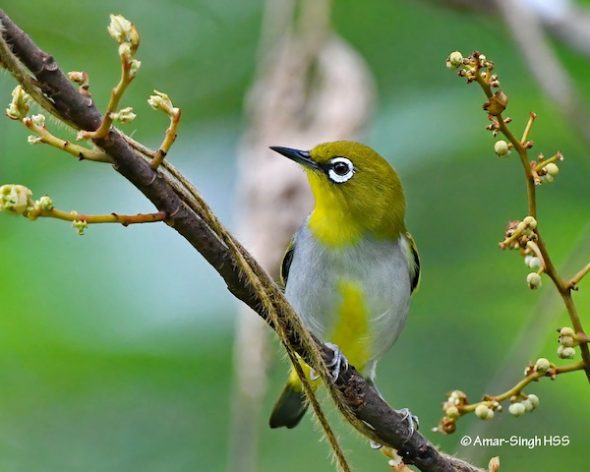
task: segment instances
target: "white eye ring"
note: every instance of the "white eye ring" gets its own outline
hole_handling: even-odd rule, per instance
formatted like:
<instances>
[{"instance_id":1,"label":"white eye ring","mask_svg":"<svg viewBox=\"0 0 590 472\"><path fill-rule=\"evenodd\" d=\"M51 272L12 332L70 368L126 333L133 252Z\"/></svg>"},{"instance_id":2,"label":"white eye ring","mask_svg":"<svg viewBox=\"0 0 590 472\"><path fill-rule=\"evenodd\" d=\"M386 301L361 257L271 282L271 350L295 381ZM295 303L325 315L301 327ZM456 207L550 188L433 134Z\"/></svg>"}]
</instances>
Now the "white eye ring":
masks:
<instances>
[{"instance_id":1,"label":"white eye ring","mask_svg":"<svg viewBox=\"0 0 590 472\"><path fill-rule=\"evenodd\" d=\"M330 166L328 170L328 175L331 180L336 183L343 183L351 179L355 173L355 169L353 163L348 159L344 157L335 157L330 162ZM335 166L340 163L344 164L348 167L348 171L346 173L342 174L337 173L334 169Z\"/></svg>"}]
</instances>

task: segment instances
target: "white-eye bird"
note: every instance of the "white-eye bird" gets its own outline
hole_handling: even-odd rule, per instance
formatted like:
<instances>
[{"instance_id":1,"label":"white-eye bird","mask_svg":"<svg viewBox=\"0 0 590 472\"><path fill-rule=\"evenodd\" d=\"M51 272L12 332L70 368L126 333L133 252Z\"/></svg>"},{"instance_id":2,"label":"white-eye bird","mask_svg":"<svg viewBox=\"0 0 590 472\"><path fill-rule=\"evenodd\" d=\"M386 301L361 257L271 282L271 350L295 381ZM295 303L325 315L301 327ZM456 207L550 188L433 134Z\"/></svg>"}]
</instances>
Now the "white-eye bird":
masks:
<instances>
[{"instance_id":1,"label":"white-eye bird","mask_svg":"<svg viewBox=\"0 0 590 472\"><path fill-rule=\"evenodd\" d=\"M398 174L384 158L367 146L351 141L337 141L318 145L309 151L280 147L270 147L275 151L298 163L305 169L315 200L315 207L293 238L282 262L281 275L286 297L307 328L324 342L336 345L335 359L342 355L370 381L374 383L376 363L395 342L403 328L407 316L411 294L418 284L420 264L415 244L405 225L405 198ZM307 405L302 385L293 368L288 381L272 412L269 423L272 428L296 426L306 411ZM310 375L310 368L304 365L306 373ZM311 386L317 387L317 380Z\"/></svg>"}]
</instances>

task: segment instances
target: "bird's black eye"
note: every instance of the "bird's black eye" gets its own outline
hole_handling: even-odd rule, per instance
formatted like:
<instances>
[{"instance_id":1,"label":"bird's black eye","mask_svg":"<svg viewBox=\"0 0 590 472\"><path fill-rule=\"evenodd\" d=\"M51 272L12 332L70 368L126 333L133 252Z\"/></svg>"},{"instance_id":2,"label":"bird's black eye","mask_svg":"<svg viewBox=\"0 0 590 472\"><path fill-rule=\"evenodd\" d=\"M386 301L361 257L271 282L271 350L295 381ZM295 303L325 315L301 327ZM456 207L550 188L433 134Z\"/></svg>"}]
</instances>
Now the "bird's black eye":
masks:
<instances>
[{"instance_id":1,"label":"bird's black eye","mask_svg":"<svg viewBox=\"0 0 590 472\"><path fill-rule=\"evenodd\" d=\"M329 163L327 168L327 172L328 176L332 182L339 184L346 182L354 176L355 170L352 162L348 158L342 157L334 157Z\"/></svg>"},{"instance_id":2,"label":"bird's black eye","mask_svg":"<svg viewBox=\"0 0 590 472\"><path fill-rule=\"evenodd\" d=\"M347 163L340 161L338 162L337 162L333 165L333 169L334 171L337 175L342 176L346 175L350 170L350 169Z\"/></svg>"}]
</instances>

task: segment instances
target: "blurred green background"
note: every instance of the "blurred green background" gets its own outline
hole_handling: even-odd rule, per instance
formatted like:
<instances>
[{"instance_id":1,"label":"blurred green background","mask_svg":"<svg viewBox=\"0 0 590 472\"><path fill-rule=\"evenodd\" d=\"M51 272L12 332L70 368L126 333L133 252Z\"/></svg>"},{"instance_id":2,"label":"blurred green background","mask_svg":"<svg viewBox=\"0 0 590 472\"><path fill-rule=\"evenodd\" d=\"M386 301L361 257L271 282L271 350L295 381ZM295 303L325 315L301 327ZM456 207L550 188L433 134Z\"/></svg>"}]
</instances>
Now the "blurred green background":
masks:
<instances>
[{"instance_id":1,"label":"blurred green background","mask_svg":"<svg viewBox=\"0 0 590 472\"><path fill-rule=\"evenodd\" d=\"M449 389L460 388L473 398L505 389L522 375L523 363L509 360L515 339L527 327L519 342L530 361L542 355L555 361L555 330L568 320L548 283L537 293L525 289L526 268L518 256L497 249L506 221L526 215L523 180L517 159L495 159L481 104L484 96L475 86L468 87L443 66L449 51L479 49L496 61L517 130L531 109L540 115L533 134L537 150L550 154L558 148L567 156L556 183L540 187L539 200L542 231L559 266L569 263L570 274L589 258L590 148L571 131L535 84L500 20L408 1L378 0L338 0L333 9L334 28L364 56L378 84L378 108L366 142L390 157L404 179L408 201L408 223L419 245L423 263L423 279L404 335L379 367L379 386L387 398L419 415L423 431L445 450L482 461L499 454L505 470L580 470L588 464L589 386L582 374L569 375L528 388L541 398L541 408L517 420L504 412L481 433L487 437L570 435L568 447L464 448L457 442L483 423L474 416L463 418L452 437L428 432L440 419L440 405ZM177 234L162 225L90 227L83 238L65 223L47 220L32 222L2 214L0 224L0 471L225 471L230 418L232 335L236 304L215 272ZM156 147L167 124L164 117L151 111L145 100L154 87L168 92L184 111L179 138L169 157L197 186L230 228L234 196L226 190L236 177L235 152L243 128L242 99L253 78L263 3L259 0L246 2L224 0L126 1L2 1L2 8L44 48L55 55L63 70L86 70L91 76L91 89L98 104L104 104L118 76L116 47L106 32L109 13L122 13L137 24L143 40L138 56L144 65L123 103L135 107L139 117L124 129L138 139ZM51 149L27 145L25 128L7 119L0 120L0 183L19 183L52 196L58 207L89 213L149 211L151 207L143 197L108 166L79 163ZM294 431L270 431L261 417L260 471L332 471L327 448L309 417ZM383 458L341 424L345 447L356 470L387 470ZM589 99L589 59L556 44L561 58ZM287 370L278 348L265 408L269 412ZM576 296L585 325L590 325L590 280ZM5 73L0 76L0 96L7 105L15 81ZM499 384L489 385L499 370L507 377Z\"/></svg>"}]
</instances>

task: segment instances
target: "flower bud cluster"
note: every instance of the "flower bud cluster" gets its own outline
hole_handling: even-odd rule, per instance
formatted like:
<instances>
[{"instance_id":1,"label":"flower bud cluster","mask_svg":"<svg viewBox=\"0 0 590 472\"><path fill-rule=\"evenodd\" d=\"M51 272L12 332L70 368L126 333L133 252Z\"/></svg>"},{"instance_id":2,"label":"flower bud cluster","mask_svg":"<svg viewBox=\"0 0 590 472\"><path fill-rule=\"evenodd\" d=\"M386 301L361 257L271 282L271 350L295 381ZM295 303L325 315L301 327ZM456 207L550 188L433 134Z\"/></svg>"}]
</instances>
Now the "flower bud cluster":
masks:
<instances>
[{"instance_id":1,"label":"flower bud cluster","mask_svg":"<svg viewBox=\"0 0 590 472\"><path fill-rule=\"evenodd\" d=\"M134 24L121 15L114 15L110 14L110 23L107 29L112 38L119 43L119 55L124 62L129 65L129 74L131 78L135 77L142 63L135 59L134 56L139 46L140 38L138 31Z\"/></svg>"},{"instance_id":2,"label":"flower bud cluster","mask_svg":"<svg viewBox=\"0 0 590 472\"><path fill-rule=\"evenodd\" d=\"M527 216L521 221L510 221L505 232L505 239L500 243L500 247L504 249L518 249L525 250L529 241L537 241L537 236L535 232L537 225L536 219L531 216Z\"/></svg>"},{"instance_id":3,"label":"flower bud cluster","mask_svg":"<svg viewBox=\"0 0 590 472\"><path fill-rule=\"evenodd\" d=\"M166 94L157 90L154 90L154 95L151 95L148 99L148 104L155 110L159 110L165 113L171 117L178 112L178 108L175 108L169 96Z\"/></svg>"},{"instance_id":4,"label":"flower bud cluster","mask_svg":"<svg viewBox=\"0 0 590 472\"><path fill-rule=\"evenodd\" d=\"M542 267L542 263L538 256L528 254L524 258L524 262L526 266L534 270L538 270Z\"/></svg>"},{"instance_id":5,"label":"flower bud cluster","mask_svg":"<svg viewBox=\"0 0 590 472\"><path fill-rule=\"evenodd\" d=\"M444 402L442 407L444 415L439 424L434 430L448 434L454 433L456 427L456 421L461 415L461 408L467 404L467 397L465 393L459 390L454 390L449 395L446 401Z\"/></svg>"},{"instance_id":6,"label":"flower bud cluster","mask_svg":"<svg viewBox=\"0 0 590 472\"><path fill-rule=\"evenodd\" d=\"M458 51L452 51L446 59L446 66L450 69L458 69L458 75L467 79L468 84L478 79L478 75L493 87L499 86L498 78L492 73L493 64L487 60L486 56L476 51L466 58Z\"/></svg>"},{"instance_id":7,"label":"flower bud cluster","mask_svg":"<svg viewBox=\"0 0 590 472\"><path fill-rule=\"evenodd\" d=\"M85 231L86 230L88 226L88 222L84 220L74 220L72 223L73 228L77 231L80 236L84 235Z\"/></svg>"},{"instance_id":8,"label":"flower bud cluster","mask_svg":"<svg viewBox=\"0 0 590 472\"><path fill-rule=\"evenodd\" d=\"M110 23L107 29L112 38L120 44L128 44L132 51L135 52L139 45L140 39L139 34L134 24L121 15L116 15L110 14Z\"/></svg>"},{"instance_id":9,"label":"flower bud cluster","mask_svg":"<svg viewBox=\"0 0 590 472\"><path fill-rule=\"evenodd\" d=\"M511 403L508 410L510 414L517 417L525 414L532 411L539 406L539 398L533 394L528 394L525 398Z\"/></svg>"},{"instance_id":10,"label":"flower bud cluster","mask_svg":"<svg viewBox=\"0 0 590 472\"><path fill-rule=\"evenodd\" d=\"M124 124L128 123L132 121L136 118L136 114L133 111L133 107L127 107L122 109L117 112L110 113L110 116L113 121L117 121Z\"/></svg>"},{"instance_id":11,"label":"flower bud cluster","mask_svg":"<svg viewBox=\"0 0 590 472\"><path fill-rule=\"evenodd\" d=\"M16 120L21 120L26 117L30 109L30 104L32 100L30 96L25 92L20 84L13 89L12 94L12 100L8 107L5 111L6 115L11 119Z\"/></svg>"},{"instance_id":12,"label":"flower bud cluster","mask_svg":"<svg viewBox=\"0 0 590 472\"><path fill-rule=\"evenodd\" d=\"M562 327L559 331L557 354L561 359L571 359L575 357L576 352L575 347L579 344L576 338L575 332L572 328L568 327Z\"/></svg>"},{"instance_id":13,"label":"flower bud cluster","mask_svg":"<svg viewBox=\"0 0 590 472\"><path fill-rule=\"evenodd\" d=\"M502 405L496 401L487 401L481 403L475 407L475 414L479 419L486 420L491 420L494 416L494 411L502 411Z\"/></svg>"},{"instance_id":14,"label":"flower bud cluster","mask_svg":"<svg viewBox=\"0 0 590 472\"><path fill-rule=\"evenodd\" d=\"M27 211L33 206L32 192L29 188L19 185L8 184L0 186L0 211L6 211L21 215L26 215Z\"/></svg>"},{"instance_id":15,"label":"flower bud cluster","mask_svg":"<svg viewBox=\"0 0 590 472\"><path fill-rule=\"evenodd\" d=\"M564 156L558 151L554 156L546 160L543 154L539 154L537 161L531 162L531 166L536 185L540 185L544 183L549 183L553 182L560 171L558 164L559 162L564 160Z\"/></svg>"}]
</instances>

